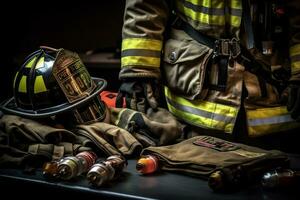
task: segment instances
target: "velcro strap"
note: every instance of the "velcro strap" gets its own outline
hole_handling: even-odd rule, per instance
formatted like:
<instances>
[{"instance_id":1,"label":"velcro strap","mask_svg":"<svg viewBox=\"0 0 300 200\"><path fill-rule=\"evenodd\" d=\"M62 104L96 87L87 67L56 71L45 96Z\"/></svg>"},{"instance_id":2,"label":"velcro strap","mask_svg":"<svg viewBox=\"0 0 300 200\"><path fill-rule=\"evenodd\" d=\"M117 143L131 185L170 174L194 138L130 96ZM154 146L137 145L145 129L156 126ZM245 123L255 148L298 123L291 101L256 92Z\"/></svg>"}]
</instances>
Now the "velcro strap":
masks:
<instances>
[{"instance_id":1,"label":"velcro strap","mask_svg":"<svg viewBox=\"0 0 300 200\"><path fill-rule=\"evenodd\" d=\"M61 145L64 147L64 156L72 156L74 154L73 151L73 144L71 143L66 142L62 142L58 144Z\"/></svg>"},{"instance_id":2,"label":"velcro strap","mask_svg":"<svg viewBox=\"0 0 300 200\"><path fill-rule=\"evenodd\" d=\"M64 154L64 146L60 146L54 145L53 151L52 160L61 160L59 159L63 158Z\"/></svg>"},{"instance_id":3,"label":"velcro strap","mask_svg":"<svg viewBox=\"0 0 300 200\"><path fill-rule=\"evenodd\" d=\"M34 145L29 145L28 150L29 153L35 155L41 155L48 156L46 157L52 158L53 151L54 145L52 144L32 144Z\"/></svg>"},{"instance_id":4,"label":"velcro strap","mask_svg":"<svg viewBox=\"0 0 300 200\"><path fill-rule=\"evenodd\" d=\"M52 160L57 160L61 159L64 155L64 146L59 146L51 144L33 144L28 147L28 151L30 154L37 155L42 155L46 156L50 158L52 158Z\"/></svg>"}]
</instances>

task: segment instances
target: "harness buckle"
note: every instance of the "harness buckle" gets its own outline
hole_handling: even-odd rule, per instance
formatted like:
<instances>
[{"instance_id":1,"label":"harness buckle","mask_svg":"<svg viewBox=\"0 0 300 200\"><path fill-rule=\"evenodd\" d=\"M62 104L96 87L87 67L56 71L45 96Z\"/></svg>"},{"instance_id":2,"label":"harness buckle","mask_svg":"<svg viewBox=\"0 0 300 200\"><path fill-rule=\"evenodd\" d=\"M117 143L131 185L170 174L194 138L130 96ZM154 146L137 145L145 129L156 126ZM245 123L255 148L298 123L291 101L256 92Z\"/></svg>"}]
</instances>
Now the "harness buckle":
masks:
<instances>
[{"instance_id":1,"label":"harness buckle","mask_svg":"<svg viewBox=\"0 0 300 200\"><path fill-rule=\"evenodd\" d=\"M234 38L230 39L219 39L215 41L214 50L213 52L214 56L214 57L221 56L227 56L234 59L240 55L241 51L239 40L237 38Z\"/></svg>"}]
</instances>

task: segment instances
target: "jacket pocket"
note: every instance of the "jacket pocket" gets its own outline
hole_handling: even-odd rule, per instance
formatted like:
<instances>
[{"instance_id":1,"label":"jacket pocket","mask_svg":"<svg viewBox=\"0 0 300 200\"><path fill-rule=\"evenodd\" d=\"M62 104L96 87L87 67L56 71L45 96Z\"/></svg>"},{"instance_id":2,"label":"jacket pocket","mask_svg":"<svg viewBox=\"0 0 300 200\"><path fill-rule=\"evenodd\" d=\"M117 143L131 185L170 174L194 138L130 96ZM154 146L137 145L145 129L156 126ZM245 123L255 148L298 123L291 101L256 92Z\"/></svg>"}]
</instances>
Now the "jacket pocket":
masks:
<instances>
[{"instance_id":1,"label":"jacket pocket","mask_svg":"<svg viewBox=\"0 0 300 200\"><path fill-rule=\"evenodd\" d=\"M204 45L200 44L195 41L189 40L182 40L170 39L166 41L164 49L164 62L162 66L163 71L166 84L171 91L185 98L190 100L199 99L203 99L206 97L208 89L205 86L205 78L207 65L212 53L212 49Z\"/></svg>"}]
</instances>

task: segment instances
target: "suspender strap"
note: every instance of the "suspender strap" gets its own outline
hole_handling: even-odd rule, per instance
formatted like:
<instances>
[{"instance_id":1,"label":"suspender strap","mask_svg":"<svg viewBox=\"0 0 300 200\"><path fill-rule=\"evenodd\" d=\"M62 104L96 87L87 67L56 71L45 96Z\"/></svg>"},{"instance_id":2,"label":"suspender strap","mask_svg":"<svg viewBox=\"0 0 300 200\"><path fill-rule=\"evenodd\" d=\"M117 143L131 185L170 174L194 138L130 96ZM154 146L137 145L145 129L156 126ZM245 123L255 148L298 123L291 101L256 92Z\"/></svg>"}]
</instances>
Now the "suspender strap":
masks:
<instances>
[{"instance_id":1,"label":"suspender strap","mask_svg":"<svg viewBox=\"0 0 300 200\"><path fill-rule=\"evenodd\" d=\"M234 38L230 39L216 39L202 33L193 28L190 24L184 21L179 17L177 17L173 23L174 28L183 30L191 37L199 43L203 44L214 50L214 57L219 56L228 56L234 58L236 58L240 53L240 45L238 39Z\"/></svg>"},{"instance_id":2,"label":"suspender strap","mask_svg":"<svg viewBox=\"0 0 300 200\"><path fill-rule=\"evenodd\" d=\"M214 58L221 56L227 56L228 59L232 58L244 66L246 70L250 72L259 76L263 77L265 81L275 86L280 90L286 86L285 82L275 79L272 74L270 67L265 64L258 62L254 56L250 53L246 47L242 46L236 38L230 39L215 39L204 34L200 32L195 29L188 23L182 20L181 18L177 17L173 24L173 27L179 29L183 30L191 37L198 42L207 46L214 50L213 57ZM253 36L249 33L250 39L248 39L248 45L253 47L254 43ZM245 19L246 23L245 28L250 24L247 21L251 18L247 20Z\"/></svg>"},{"instance_id":3,"label":"suspender strap","mask_svg":"<svg viewBox=\"0 0 300 200\"><path fill-rule=\"evenodd\" d=\"M249 0L242 0L243 12L242 16L244 25L245 32L247 40L247 49L255 48L254 47L255 43L254 40L254 36L253 32L252 23L250 12Z\"/></svg>"},{"instance_id":4,"label":"suspender strap","mask_svg":"<svg viewBox=\"0 0 300 200\"><path fill-rule=\"evenodd\" d=\"M208 87L212 90L223 91L223 93L226 89L227 79L227 74L228 58L223 56L221 58L221 56L219 57L214 59L213 62L215 62L218 72L217 76L218 74L217 84L213 84L208 82ZM208 68L207 70L209 70Z\"/></svg>"}]
</instances>

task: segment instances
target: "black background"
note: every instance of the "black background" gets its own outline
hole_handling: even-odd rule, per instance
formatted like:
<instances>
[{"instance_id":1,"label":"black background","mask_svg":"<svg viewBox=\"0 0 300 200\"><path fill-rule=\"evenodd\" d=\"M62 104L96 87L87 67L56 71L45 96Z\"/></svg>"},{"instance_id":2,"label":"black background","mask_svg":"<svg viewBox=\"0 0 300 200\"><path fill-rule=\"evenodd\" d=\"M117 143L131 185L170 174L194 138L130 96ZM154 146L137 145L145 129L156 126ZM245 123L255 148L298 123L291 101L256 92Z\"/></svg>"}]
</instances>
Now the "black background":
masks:
<instances>
[{"instance_id":1,"label":"black background","mask_svg":"<svg viewBox=\"0 0 300 200\"><path fill-rule=\"evenodd\" d=\"M71 50L81 54L91 50L102 51L115 51L115 49L120 48L121 34L125 1L121 0L111 0L109 1L38 1L34 2L10 1L1 4L0 9L1 34L0 35L1 40L0 83L0 100L5 99L12 94L12 84L14 75L16 71L22 64L26 56L38 49L40 45L44 45L56 48L63 48Z\"/></svg>"}]
</instances>

